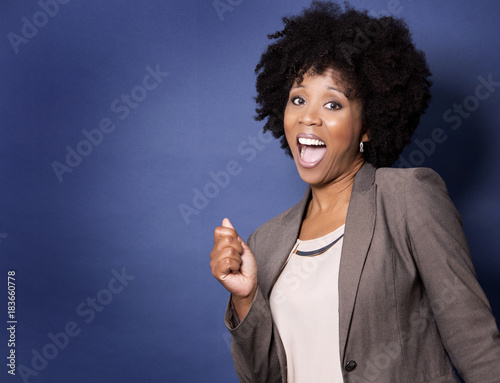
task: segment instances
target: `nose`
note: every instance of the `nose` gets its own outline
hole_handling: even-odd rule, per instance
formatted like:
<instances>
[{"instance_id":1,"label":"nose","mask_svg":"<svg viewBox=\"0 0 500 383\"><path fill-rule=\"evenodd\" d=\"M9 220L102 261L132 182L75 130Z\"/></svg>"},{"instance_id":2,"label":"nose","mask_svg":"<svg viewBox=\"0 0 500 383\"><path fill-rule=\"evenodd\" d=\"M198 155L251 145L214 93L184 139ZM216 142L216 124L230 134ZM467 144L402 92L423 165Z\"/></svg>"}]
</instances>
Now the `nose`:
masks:
<instances>
[{"instance_id":1,"label":"nose","mask_svg":"<svg viewBox=\"0 0 500 383\"><path fill-rule=\"evenodd\" d=\"M299 122L303 124L308 126L315 125L321 125L321 120L318 109L313 105L304 105L302 109L302 114L301 114Z\"/></svg>"}]
</instances>

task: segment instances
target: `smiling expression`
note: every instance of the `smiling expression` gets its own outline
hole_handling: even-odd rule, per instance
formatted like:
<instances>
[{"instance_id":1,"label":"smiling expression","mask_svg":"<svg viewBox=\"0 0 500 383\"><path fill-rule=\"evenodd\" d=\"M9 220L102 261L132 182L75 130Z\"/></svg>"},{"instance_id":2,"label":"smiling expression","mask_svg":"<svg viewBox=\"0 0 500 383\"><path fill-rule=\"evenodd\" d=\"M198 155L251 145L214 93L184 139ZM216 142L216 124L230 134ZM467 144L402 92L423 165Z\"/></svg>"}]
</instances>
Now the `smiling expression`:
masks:
<instances>
[{"instance_id":1,"label":"smiling expression","mask_svg":"<svg viewBox=\"0 0 500 383\"><path fill-rule=\"evenodd\" d=\"M359 142L368 140L367 134L362 134L361 104L353 95L348 93L345 83L339 80L339 73L331 69L327 69L321 74L315 74L310 72L303 77L303 81L299 83L295 81L290 91L288 100L284 115L284 122L285 134L300 175L303 180L312 185L327 184L347 174L364 160L359 150Z\"/></svg>"}]
</instances>

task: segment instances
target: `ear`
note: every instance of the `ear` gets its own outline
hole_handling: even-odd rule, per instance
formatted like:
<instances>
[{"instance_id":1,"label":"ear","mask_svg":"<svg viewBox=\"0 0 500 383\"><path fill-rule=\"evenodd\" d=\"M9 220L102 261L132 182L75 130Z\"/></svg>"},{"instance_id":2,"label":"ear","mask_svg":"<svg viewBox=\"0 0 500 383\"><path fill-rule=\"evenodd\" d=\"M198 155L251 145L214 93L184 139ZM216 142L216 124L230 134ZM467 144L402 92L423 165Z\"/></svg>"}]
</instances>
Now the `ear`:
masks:
<instances>
[{"instance_id":1,"label":"ear","mask_svg":"<svg viewBox=\"0 0 500 383\"><path fill-rule=\"evenodd\" d=\"M366 133L363 133L361 137L361 141L364 142L370 141L370 139L368 133L369 132L364 132Z\"/></svg>"}]
</instances>

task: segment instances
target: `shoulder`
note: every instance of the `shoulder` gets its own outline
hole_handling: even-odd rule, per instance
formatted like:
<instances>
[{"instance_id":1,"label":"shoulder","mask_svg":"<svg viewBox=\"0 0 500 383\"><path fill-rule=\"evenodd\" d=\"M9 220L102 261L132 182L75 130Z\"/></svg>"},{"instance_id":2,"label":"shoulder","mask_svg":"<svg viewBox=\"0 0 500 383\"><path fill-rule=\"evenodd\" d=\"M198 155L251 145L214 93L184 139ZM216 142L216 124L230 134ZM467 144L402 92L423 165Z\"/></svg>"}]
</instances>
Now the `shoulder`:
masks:
<instances>
[{"instance_id":1,"label":"shoulder","mask_svg":"<svg viewBox=\"0 0 500 383\"><path fill-rule=\"evenodd\" d=\"M376 170L375 181L377 189L378 202L383 201L384 210L396 210L403 215L407 217L407 219L430 223L437 215L449 221L458 219L461 224L461 219L459 213L449 195L444 181L434 170L427 168L412 168L404 169L380 168Z\"/></svg>"},{"instance_id":2,"label":"shoulder","mask_svg":"<svg viewBox=\"0 0 500 383\"><path fill-rule=\"evenodd\" d=\"M446 192L446 187L444 182L437 172L429 168L377 168L375 174L375 183L378 189L393 191L400 193L412 190L417 193L419 190L440 189Z\"/></svg>"},{"instance_id":3,"label":"shoulder","mask_svg":"<svg viewBox=\"0 0 500 383\"><path fill-rule=\"evenodd\" d=\"M444 209L450 210L454 210L453 204L449 197L447 189L445 184L441 177L434 170L427 168L378 168L372 170L370 178L371 187L375 188L375 198L374 203L376 204L378 213L398 222L410 212L425 215L424 210L429 214L433 214ZM366 179L358 184L367 185ZM360 188L356 191L360 191L363 196L363 189ZM368 177L368 172L362 177Z\"/></svg>"}]
</instances>

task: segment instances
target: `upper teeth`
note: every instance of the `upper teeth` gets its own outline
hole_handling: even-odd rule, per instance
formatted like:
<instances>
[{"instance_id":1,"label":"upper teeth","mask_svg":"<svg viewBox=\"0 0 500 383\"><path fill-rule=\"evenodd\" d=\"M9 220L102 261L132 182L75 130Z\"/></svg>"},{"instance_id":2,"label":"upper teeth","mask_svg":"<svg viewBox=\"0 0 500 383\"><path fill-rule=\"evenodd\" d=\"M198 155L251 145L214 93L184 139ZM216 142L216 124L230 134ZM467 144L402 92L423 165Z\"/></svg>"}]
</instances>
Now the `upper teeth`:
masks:
<instances>
[{"instance_id":1,"label":"upper teeth","mask_svg":"<svg viewBox=\"0 0 500 383\"><path fill-rule=\"evenodd\" d=\"M324 141L312 139L300 137L298 140L299 143L305 145L314 145L316 146L325 145Z\"/></svg>"}]
</instances>

